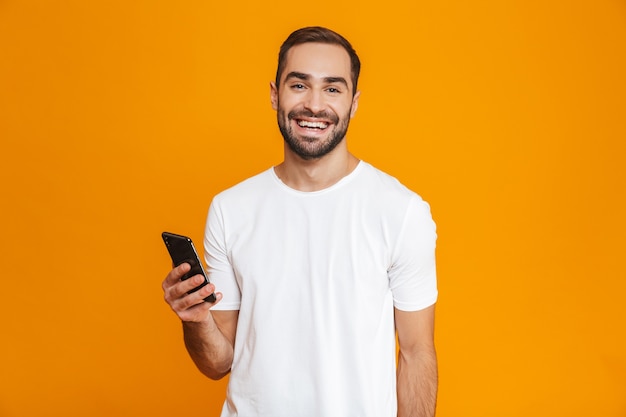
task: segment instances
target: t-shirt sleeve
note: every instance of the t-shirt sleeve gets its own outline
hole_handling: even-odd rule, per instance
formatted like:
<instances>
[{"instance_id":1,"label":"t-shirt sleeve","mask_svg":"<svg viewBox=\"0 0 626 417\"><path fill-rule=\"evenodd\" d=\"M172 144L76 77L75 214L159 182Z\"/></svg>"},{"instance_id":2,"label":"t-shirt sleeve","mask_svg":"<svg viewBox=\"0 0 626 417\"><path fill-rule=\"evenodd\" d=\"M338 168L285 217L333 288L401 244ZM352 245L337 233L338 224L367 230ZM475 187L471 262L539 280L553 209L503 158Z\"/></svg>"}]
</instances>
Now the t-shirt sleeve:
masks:
<instances>
[{"instance_id":1,"label":"t-shirt sleeve","mask_svg":"<svg viewBox=\"0 0 626 417\"><path fill-rule=\"evenodd\" d=\"M436 226L432 218L429 205L416 194L410 201L404 218L392 256L392 263L388 273L394 304L397 309L405 311L415 311L423 309L435 303L438 296L435 260L436 235Z\"/></svg>"},{"instance_id":2,"label":"t-shirt sleeve","mask_svg":"<svg viewBox=\"0 0 626 417\"><path fill-rule=\"evenodd\" d=\"M222 293L223 299L212 308L214 310L239 310L241 297L241 292L231 263L227 246L226 232L224 226L224 220L222 211L218 203L214 200L211 204L209 210L205 229L204 244L204 253L210 281L215 285L217 291Z\"/></svg>"}]
</instances>

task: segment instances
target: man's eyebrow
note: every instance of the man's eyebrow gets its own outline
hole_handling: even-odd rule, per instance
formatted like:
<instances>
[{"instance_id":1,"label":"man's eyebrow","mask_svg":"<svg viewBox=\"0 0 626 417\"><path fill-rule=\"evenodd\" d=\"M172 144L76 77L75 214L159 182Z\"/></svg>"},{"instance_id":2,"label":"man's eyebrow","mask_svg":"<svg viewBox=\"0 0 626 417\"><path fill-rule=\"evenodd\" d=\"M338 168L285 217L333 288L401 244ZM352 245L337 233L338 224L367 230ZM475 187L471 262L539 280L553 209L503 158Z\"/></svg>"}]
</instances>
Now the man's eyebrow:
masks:
<instances>
[{"instance_id":1,"label":"man's eyebrow","mask_svg":"<svg viewBox=\"0 0 626 417\"><path fill-rule=\"evenodd\" d=\"M331 84L338 83L342 84L347 88L348 88L348 84L346 79L342 77L325 77L324 80L326 83Z\"/></svg>"},{"instance_id":2,"label":"man's eyebrow","mask_svg":"<svg viewBox=\"0 0 626 417\"><path fill-rule=\"evenodd\" d=\"M291 80L289 79L294 78L299 79L305 81L309 79L310 77L310 75L304 73L293 71L286 75L285 80L286 81Z\"/></svg>"}]
</instances>

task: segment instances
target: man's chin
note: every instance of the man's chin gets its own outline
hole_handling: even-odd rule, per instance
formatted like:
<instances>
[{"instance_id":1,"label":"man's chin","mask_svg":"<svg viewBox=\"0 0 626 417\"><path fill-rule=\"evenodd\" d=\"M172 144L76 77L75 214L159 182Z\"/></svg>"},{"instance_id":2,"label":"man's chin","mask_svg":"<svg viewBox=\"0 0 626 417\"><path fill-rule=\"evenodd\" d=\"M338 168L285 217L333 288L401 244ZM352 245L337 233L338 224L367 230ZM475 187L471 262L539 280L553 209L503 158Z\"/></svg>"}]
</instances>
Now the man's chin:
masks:
<instances>
[{"instance_id":1,"label":"man's chin","mask_svg":"<svg viewBox=\"0 0 626 417\"><path fill-rule=\"evenodd\" d=\"M341 141L333 142L320 142L320 138L301 138L297 144L286 140L288 147L301 158L305 160L313 160L320 159L334 150Z\"/></svg>"},{"instance_id":2,"label":"man's chin","mask_svg":"<svg viewBox=\"0 0 626 417\"><path fill-rule=\"evenodd\" d=\"M323 152L317 149L308 149L304 147L300 146L294 146L289 143L289 147L293 153L294 153L304 160L312 160L319 159L324 156L328 152Z\"/></svg>"}]
</instances>

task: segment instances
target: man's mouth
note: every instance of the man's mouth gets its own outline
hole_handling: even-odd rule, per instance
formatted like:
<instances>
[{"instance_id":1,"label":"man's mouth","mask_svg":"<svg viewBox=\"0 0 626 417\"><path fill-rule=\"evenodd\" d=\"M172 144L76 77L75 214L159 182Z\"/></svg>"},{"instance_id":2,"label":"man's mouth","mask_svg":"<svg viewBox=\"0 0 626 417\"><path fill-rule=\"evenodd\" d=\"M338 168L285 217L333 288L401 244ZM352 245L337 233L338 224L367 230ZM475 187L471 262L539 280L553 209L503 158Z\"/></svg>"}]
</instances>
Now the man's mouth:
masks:
<instances>
[{"instance_id":1,"label":"man's mouth","mask_svg":"<svg viewBox=\"0 0 626 417\"><path fill-rule=\"evenodd\" d=\"M301 127L305 128L324 129L328 128L328 123L321 121L314 121L316 122L311 121L301 120L296 120L297 124Z\"/></svg>"},{"instance_id":2,"label":"man's mouth","mask_svg":"<svg viewBox=\"0 0 626 417\"><path fill-rule=\"evenodd\" d=\"M295 110L288 113L288 118L297 124L299 128L308 129L312 133L317 130L321 132L333 125L338 123L338 117L333 113L329 111L321 111L317 113L314 113L306 109L298 111Z\"/></svg>"}]
</instances>

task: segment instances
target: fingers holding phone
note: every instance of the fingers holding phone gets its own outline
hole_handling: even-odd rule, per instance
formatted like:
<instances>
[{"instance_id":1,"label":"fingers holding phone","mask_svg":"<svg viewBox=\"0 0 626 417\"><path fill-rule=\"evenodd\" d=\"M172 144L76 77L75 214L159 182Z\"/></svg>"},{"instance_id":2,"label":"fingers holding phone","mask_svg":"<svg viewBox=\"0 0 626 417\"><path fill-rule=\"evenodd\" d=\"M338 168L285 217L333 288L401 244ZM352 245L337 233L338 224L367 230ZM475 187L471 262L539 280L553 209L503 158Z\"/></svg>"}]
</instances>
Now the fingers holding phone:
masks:
<instances>
[{"instance_id":1,"label":"fingers holding phone","mask_svg":"<svg viewBox=\"0 0 626 417\"><path fill-rule=\"evenodd\" d=\"M204 281L199 283L199 285L191 289L190 292L198 291L201 288L209 284L208 276L198 255L192 240L188 237L167 232L163 232L162 237L172 260L174 266L179 266L186 263L191 267L179 279L186 280L191 277L198 275L204 276ZM205 301L212 303L216 301L215 296L212 292L206 297Z\"/></svg>"},{"instance_id":2,"label":"fingers holding phone","mask_svg":"<svg viewBox=\"0 0 626 417\"><path fill-rule=\"evenodd\" d=\"M210 309L214 303L206 302L205 298L214 293L214 288L213 284L208 284L196 291L191 291L204 281L202 275L196 275L186 280L181 280L182 275L190 269L186 263L177 267L173 268L163 281L162 286L164 293L164 298L170 307L179 317L182 321L192 321L197 322L206 320ZM215 294L216 301L221 299L221 294Z\"/></svg>"},{"instance_id":3,"label":"fingers holding phone","mask_svg":"<svg viewBox=\"0 0 626 417\"><path fill-rule=\"evenodd\" d=\"M165 300L183 321L201 321L206 318L209 308L218 301L214 287L210 282L196 251L191 239L185 236L164 232L162 237L175 266L166 277L162 284Z\"/></svg>"}]
</instances>

